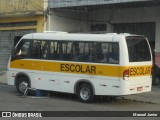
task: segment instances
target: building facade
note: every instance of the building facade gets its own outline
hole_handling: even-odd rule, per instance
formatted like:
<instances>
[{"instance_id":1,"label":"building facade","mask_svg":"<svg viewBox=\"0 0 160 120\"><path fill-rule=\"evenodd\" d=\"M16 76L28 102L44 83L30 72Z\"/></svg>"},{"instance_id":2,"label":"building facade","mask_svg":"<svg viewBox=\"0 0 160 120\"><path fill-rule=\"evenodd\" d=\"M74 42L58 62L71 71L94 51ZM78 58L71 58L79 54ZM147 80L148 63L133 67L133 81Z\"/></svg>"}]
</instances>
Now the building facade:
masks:
<instances>
[{"instance_id":1,"label":"building facade","mask_svg":"<svg viewBox=\"0 0 160 120\"><path fill-rule=\"evenodd\" d=\"M103 32L107 33L111 32L120 33L126 33L139 34L147 36L153 50L156 48L156 51L160 51L160 47L158 47L160 43L160 33L159 35L160 29L160 17L159 13L160 9L160 1L154 0L99 0L49 0L49 5L48 30L58 31L77 32Z\"/></svg>"},{"instance_id":2,"label":"building facade","mask_svg":"<svg viewBox=\"0 0 160 120\"><path fill-rule=\"evenodd\" d=\"M160 1L156 0L1 0L0 3L0 52L0 70L3 69L5 70L7 67L7 63L13 47L24 34L36 32L51 31L62 31L74 33L76 32L85 33L95 33L99 32L104 33L109 33L113 32L118 33L126 33L139 34L147 36L151 45L152 49L160 53L160 46L159 48L160 40L160 17L159 13L160 9Z\"/></svg>"},{"instance_id":3,"label":"building facade","mask_svg":"<svg viewBox=\"0 0 160 120\"><path fill-rule=\"evenodd\" d=\"M6 70L7 68L7 64L8 60L13 48L15 45L24 34L36 32L42 32L44 29L44 1L42 0L1 0L0 3L0 70Z\"/></svg>"}]
</instances>

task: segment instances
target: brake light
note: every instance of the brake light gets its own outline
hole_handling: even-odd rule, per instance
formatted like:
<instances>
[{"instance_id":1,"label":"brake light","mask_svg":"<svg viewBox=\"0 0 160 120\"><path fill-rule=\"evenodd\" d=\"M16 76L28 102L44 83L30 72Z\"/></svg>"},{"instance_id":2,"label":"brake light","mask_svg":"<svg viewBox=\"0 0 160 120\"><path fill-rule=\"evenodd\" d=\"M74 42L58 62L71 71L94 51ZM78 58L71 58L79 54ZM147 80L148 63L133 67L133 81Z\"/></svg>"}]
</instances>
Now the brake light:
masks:
<instances>
[{"instance_id":1,"label":"brake light","mask_svg":"<svg viewBox=\"0 0 160 120\"><path fill-rule=\"evenodd\" d=\"M123 78L125 81L126 76L128 79L129 75L129 69L125 69L127 70L124 70L123 74Z\"/></svg>"}]
</instances>

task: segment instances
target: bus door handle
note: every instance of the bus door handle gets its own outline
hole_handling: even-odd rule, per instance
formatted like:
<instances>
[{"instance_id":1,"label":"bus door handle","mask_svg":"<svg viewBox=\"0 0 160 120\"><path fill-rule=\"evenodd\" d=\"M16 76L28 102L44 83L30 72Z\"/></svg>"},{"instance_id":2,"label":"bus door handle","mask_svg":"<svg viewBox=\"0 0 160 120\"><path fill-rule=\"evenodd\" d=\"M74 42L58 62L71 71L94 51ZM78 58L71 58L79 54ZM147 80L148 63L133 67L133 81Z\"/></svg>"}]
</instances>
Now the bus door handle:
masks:
<instances>
[{"instance_id":1,"label":"bus door handle","mask_svg":"<svg viewBox=\"0 0 160 120\"><path fill-rule=\"evenodd\" d=\"M63 81L66 83L70 83L70 81Z\"/></svg>"},{"instance_id":2,"label":"bus door handle","mask_svg":"<svg viewBox=\"0 0 160 120\"><path fill-rule=\"evenodd\" d=\"M106 87L108 85L104 84L100 84L100 86Z\"/></svg>"},{"instance_id":3,"label":"bus door handle","mask_svg":"<svg viewBox=\"0 0 160 120\"><path fill-rule=\"evenodd\" d=\"M54 82L56 81L54 80L48 80Z\"/></svg>"}]
</instances>

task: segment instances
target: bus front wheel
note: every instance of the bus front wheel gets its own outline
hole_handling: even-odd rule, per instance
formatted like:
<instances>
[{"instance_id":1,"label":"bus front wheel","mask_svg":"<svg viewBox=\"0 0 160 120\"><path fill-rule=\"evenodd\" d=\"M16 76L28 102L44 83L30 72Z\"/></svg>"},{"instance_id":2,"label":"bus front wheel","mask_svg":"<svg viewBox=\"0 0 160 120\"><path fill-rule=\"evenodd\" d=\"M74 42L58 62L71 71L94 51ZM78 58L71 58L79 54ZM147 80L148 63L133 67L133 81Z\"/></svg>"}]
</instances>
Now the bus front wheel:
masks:
<instances>
[{"instance_id":1,"label":"bus front wheel","mask_svg":"<svg viewBox=\"0 0 160 120\"><path fill-rule=\"evenodd\" d=\"M77 95L80 101L84 103L89 103L93 102L94 97L93 92L93 91L92 87L88 84L83 84L79 86L77 91Z\"/></svg>"},{"instance_id":2,"label":"bus front wheel","mask_svg":"<svg viewBox=\"0 0 160 120\"><path fill-rule=\"evenodd\" d=\"M29 82L27 78L23 76L24 77L20 77L17 81L16 86L18 92L20 93L24 93L26 90L28 86L29 88Z\"/></svg>"}]
</instances>

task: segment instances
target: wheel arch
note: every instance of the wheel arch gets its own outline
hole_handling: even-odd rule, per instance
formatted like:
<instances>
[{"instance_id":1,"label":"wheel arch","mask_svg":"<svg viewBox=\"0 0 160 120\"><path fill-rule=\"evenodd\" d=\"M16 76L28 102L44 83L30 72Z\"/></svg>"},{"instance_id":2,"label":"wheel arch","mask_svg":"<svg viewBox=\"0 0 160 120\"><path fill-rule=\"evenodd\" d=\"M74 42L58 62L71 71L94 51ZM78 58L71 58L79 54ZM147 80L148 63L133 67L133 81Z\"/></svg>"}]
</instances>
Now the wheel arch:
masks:
<instances>
[{"instance_id":1,"label":"wheel arch","mask_svg":"<svg viewBox=\"0 0 160 120\"><path fill-rule=\"evenodd\" d=\"M27 78L29 83L29 86L31 86L31 80L28 74L27 74L23 72L19 72L21 73L17 73L14 80L14 83L15 87L18 81L19 77L23 77L22 76Z\"/></svg>"},{"instance_id":2,"label":"wheel arch","mask_svg":"<svg viewBox=\"0 0 160 120\"><path fill-rule=\"evenodd\" d=\"M80 86L82 84L88 84L92 87L93 93L94 96L95 94L95 88L92 82L88 80L84 79L80 79L82 80L79 80L75 83L74 88L74 93L77 94L77 90L78 86Z\"/></svg>"}]
</instances>

